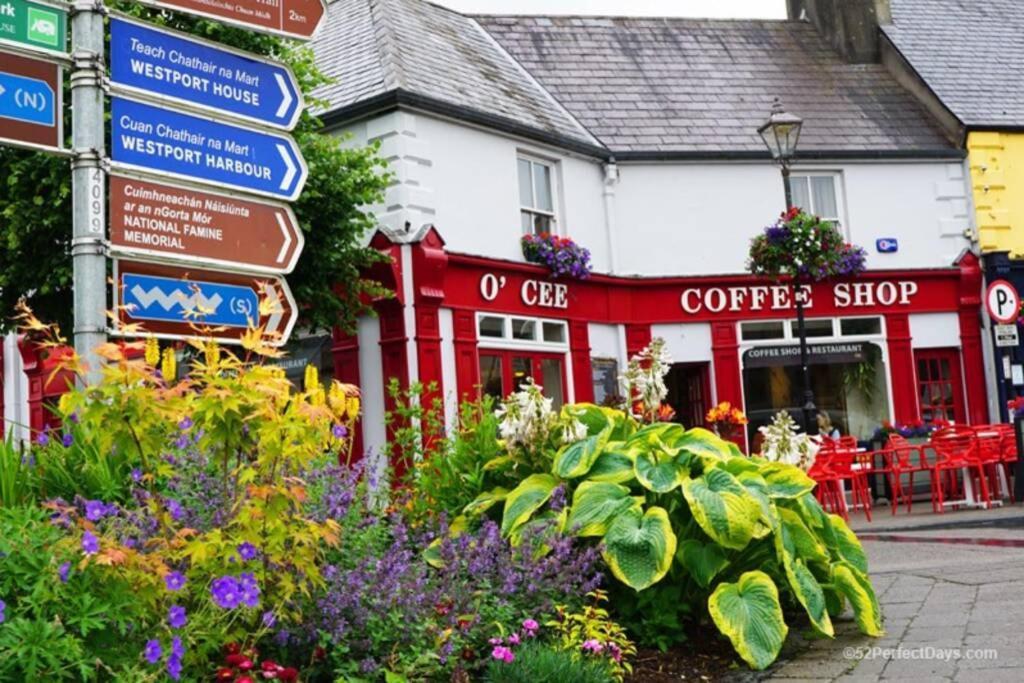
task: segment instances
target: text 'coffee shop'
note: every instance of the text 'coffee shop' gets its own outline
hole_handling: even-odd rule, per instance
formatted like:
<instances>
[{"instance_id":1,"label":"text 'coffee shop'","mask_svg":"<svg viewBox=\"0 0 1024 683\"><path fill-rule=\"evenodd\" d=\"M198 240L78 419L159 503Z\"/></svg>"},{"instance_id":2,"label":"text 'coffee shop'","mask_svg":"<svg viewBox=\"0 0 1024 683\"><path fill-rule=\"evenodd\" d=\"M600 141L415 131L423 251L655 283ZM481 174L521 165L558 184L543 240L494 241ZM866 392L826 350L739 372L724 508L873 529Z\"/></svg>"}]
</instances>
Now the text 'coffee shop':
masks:
<instances>
[{"instance_id":1,"label":"text 'coffee shop'","mask_svg":"<svg viewBox=\"0 0 1024 683\"><path fill-rule=\"evenodd\" d=\"M703 424L706 410L724 399L742 406L751 422L749 435L781 409L797 413L801 400L800 360L792 288L746 275L699 277L617 277L594 275L585 280L550 280L542 267L448 252L433 228L416 244L392 245L380 234L374 244L392 254L392 267L378 273L400 292L398 298L378 303L377 329L361 328L359 337L342 338L335 343L335 365L345 380L373 384L358 374L380 368L384 378L407 376L411 366L423 383L435 382L451 416L457 398L485 394L501 398L532 377L556 403L590 401L601 403L619 400L617 377L627 359L657 337L664 338L674 363L667 379L670 403L684 425ZM806 286L799 291L806 307L811 379L817 403L842 433L867 439L884 420L907 423L937 419L983 422L987 419L979 314L981 273L975 256L966 253L952 268L868 272L854 279ZM371 361L379 348L380 364Z\"/></svg>"}]
</instances>

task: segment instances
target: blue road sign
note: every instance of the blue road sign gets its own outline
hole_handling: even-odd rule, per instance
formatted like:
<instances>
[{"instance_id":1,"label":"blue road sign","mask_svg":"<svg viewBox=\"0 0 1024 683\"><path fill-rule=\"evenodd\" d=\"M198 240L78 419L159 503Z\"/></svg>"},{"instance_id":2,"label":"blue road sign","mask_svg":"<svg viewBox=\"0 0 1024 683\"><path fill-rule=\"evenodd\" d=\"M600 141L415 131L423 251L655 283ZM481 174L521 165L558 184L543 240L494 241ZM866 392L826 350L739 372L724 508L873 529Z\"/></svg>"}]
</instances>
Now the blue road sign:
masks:
<instances>
[{"instance_id":1,"label":"blue road sign","mask_svg":"<svg viewBox=\"0 0 1024 683\"><path fill-rule=\"evenodd\" d=\"M308 169L294 141L290 137L219 122L119 97L112 97L111 157L116 166L153 172L166 176L207 183L212 185L290 200L297 198L307 178Z\"/></svg>"},{"instance_id":2,"label":"blue road sign","mask_svg":"<svg viewBox=\"0 0 1024 683\"><path fill-rule=\"evenodd\" d=\"M898 250L898 240L895 238L880 238L876 240L876 250L880 253L896 253Z\"/></svg>"},{"instance_id":3,"label":"blue road sign","mask_svg":"<svg viewBox=\"0 0 1024 683\"><path fill-rule=\"evenodd\" d=\"M127 307L127 313L131 319L242 328L255 327L259 320L259 294L252 288L246 286L127 273L122 276L123 296L122 305Z\"/></svg>"},{"instance_id":4,"label":"blue road sign","mask_svg":"<svg viewBox=\"0 0 1024 683\"><path fill-rule=\"evenodd\" d=\"M55 92L46 81L6 72L0 72L0 117L28 123L54 127L57 109Z\"/></svg>"},{"instance_id":5,"label":"blue road sign","mask_svg":"<svg viewBox=\"0 0 1024 683\"><path fill-rule=\"evenodd\" d=\"M254 56L181 34L120 17L112 17L111 22L111 82L117 88L172 101L207 111L211 111L289 130L295 125L304 105L301 92L290 69L282 64L260 60Z\"/></svg>"}]
</instances>

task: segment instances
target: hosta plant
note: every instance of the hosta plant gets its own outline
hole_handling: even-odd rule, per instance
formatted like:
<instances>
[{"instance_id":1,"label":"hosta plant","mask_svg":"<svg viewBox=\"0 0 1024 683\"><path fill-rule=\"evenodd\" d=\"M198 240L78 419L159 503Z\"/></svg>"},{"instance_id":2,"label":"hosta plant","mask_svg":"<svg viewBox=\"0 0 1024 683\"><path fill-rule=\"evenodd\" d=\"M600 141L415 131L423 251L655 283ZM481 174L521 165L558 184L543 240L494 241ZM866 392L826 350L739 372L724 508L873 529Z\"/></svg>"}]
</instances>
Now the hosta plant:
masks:
<instances>
[{"instance_id":1,"label":"hosta plant","mask_svg":"<svg viewBox=\"0 0 1024 683\"><path fill-rule=\"evenodd\" d=\"M469 505L460 526L488 514L500 519L501 532L515 542L527 530L554 521L563 531L597 541L608 568L617 580L638 592L667 581L680 586L681 594L716 625L750 666L761 670L776 658L788 631L785 614L802 610L820 635L833 637L831 618L842 612L848 600L861 630L872 637L882 634L880 610L867 576L867 560L856 537L841 518L826 513L811 493L815 483L798 467L740 454L735 446L706 430L665 423L643 424L619 410L583 404L563 408L563 419L579 421L586 429L579 439L548 450L548 471L533 471L513 484L486 492ZM508 479L510 462L505 455L496 457L492 470Z\"/></svg>"}]
</instances>

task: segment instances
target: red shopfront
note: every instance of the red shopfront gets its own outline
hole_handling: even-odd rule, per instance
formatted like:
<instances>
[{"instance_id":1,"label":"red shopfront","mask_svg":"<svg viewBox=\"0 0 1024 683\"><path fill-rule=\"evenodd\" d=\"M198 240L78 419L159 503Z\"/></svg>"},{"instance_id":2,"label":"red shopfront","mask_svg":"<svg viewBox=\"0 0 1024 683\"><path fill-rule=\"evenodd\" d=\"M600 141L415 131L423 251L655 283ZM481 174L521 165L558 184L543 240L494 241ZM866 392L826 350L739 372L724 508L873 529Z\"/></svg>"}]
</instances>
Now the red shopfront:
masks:
<instances>
[{"instance_id":1,"label":"red shopfront","mask_svg":"<svg viewBox=\"0 0 1024 683\"><path fill-rule=\"evenodd\" d=\"M652 341L652 327L699 324L708 330L705 364L677 358L679 375L687 379L678 401L724 401L753 406L766 376L772 393L791 382L793 338L791 289L746 275L699 277L614 277L597 274L584 281L551 281L544 269L531 265L447 252L439 234L431 228L416 244L399 246L378 235L372 243L392 256L391 268L375 274L400 293L396 299L378 302L382 378L358 377L358 340L350 336L336 339L335 363L344 381L359 382L417 379L438 385L438 396L475 397L483 390L495 394L508 393L523 378L530 375L564 401L592 401L601 389L597 362L592 363L591 332L594 326L616 326L628 357ZM976 256L966 253L953 268L867 273L856 279L806 287L808 317L822 340L811 338L824 395L837 376L827 365L863 363L862 353L878 355L883 370L878 390L886 396L875 418L907 423L940 416L979 424L988 421L979 319L981 273ZM915 350L909 319L919 314L943 314L958 328L950 348ZM442 335L440 320L450 314L450 334ZM777 338L766 337L773 330L783 330Z\"/></svg>"}]
</instances>

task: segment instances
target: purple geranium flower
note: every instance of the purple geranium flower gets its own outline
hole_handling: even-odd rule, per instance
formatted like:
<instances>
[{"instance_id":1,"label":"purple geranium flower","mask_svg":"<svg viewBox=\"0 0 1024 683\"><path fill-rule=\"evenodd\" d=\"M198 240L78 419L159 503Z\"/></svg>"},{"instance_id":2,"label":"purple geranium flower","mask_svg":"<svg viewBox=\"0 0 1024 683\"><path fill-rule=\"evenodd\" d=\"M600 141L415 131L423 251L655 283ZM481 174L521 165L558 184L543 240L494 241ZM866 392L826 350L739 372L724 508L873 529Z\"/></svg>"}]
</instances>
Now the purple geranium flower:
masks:
<instances>
[{"instance_id":1,"label":"purple geranium flower","mask_svg":"<svg viewBox=\"0 0 1024 683\"><path fill-rule=\"evenodd\" d=\"M186 579L184 575L177 571L172 571L164 577L167 590L172 591L178 591L185 585Z\"/></svg>"},{"instance_id":2,"label":"purple geranium flower","mask_svg":"<svg viewBox=\"0 0 1024 683\"><path fill-rule=\"evenodd\" d=\"M248 572L240 574L238 583L241 595L241 602L248 607L257 607L259 603L260 590L253 574Z\"/></svg>"},{"instance_id":3,"label":"purple geranium flower","mask_svg":"<svg viewBox=\"0 0 1024 683\"><path fill-rule=\"evenodd\" d=\"M145 644L144 654L146 661L150 664L156 664L160 659L162 655L162 649L159 641L155 639L151 639Z\"/></svg>"},{"instance_id":4,"label":"purple geranium flower","mask_svg":"<svg viewBox=\"0 0 1024 683\"><path fill-rule=\"evenodd\" d=\"M257 556L258 552L255 546L247 541L240 544L237 548L239 554L243 560L247 561L255 559Z\"/></svg>"},{"instance_id":5,"label":"purple geranium flower","mask_svg":"<svg viewBox=\"0 0 1024 683\"><path fill-rule=\"evenodd\" d=\"M99 551L99 542L96 536L89 531L85 531L82 536L81 547L86 554L93 554Z\"/></svg>"},{"instance_id":6,"label":"purple geranium flower","mask_svg":"<svg viewBox=\"0 0 1024 683\"><path fill-rule=\"evenodd\" d=\"M178 605L172 605L169 610L168 615L168 622L171 627L175 629L183 628L187 621L186 609L182 606Z\"/></svg>"},{"instance_id":7,"label":"purple geranium flower","mask_svg":"<svg viewBox=\"0 0 1024 683\"><path fill-rule=\"evenodd\" d=\"M348 434L347 428L343 425L339 424L335 424L332 428L332 433L335 438L340 439L345 438Z\"/></svg>"},{"instance_id":8,"label":"purple geranium flower","mask_svg":"<svg viewBox=\"0 0 1024 683\"><path fill-rule=\"evenodd\" d=\"M266 611L262 616L262 623L265 628L272 628L276 623L276 617L272 611Z\"/></svg>"},{"instance_id":9,"label":"purple geranium flower","mask_svg":"<svg viewBox=\"0 0 1024 683\"><path fill-rule=\"evenodd\" d=\"M6 603L0 598L0 625L4 622L6 618L5 611L6 607Z\"/></svg>"},{"instance_id":10,"label":"purple geranium flower","mask_svg":"<svg viewBox=\"0 0 1024 683\"><path fill-rule=\"evenodd\" d=\"M176 499L170 498L165 498L165 505L173 521L178 521L184 516L184 511L180 503Z\"/></svg>"},{"instance_id":11,"label":"purple geranium flower","mask_svg":"<svg viewBox=\"0 0 1024 683\"><path fill-rule=\"evenodd\" d=\"M193 426L193 420L189 417L185 417L178 423L178 427L180 431L185 431L189 429Z\"/></svg>"},{"instance_id":12,"label":"purple geranium flower","mask_svg":"<svg viewBox=\"0 0 1024 683\"><path fill-rule=\"evenodd\" d=\"M62 445L66 448L71 446L74 441L74 436L70 433L65 433L62 437Z\"/></svg>"},{"instance_id":13,"label":"purple geranium flower","mask_svg":"<svg viewBox=\"0 0 1024 683\"><path fill-rule=\"evenodd\" d=\"M58 569L58 575L62 583L66 583L68 581L71 564L66 561L60 565Z\"/></svg>"},{"instance_id":14,"label":"purple geranium flower","mask_svg":"<svg viewBox=\"0 0 1024 683\"><path fill-rule=\"evenodd\" d=\"M88 520L95 522L103 518L108 513L108 508L104 502L99 500L88 500L85 504L85 515Z\"/></svg>"},{"instance_id":15,"label":"purple geranium flower","mask_svg":"<svg viewBox=\"0 0 1024 683\"><path fill-rule=\"evenodd\" d=\"M218 606L224 609L232 609L238 606L241 600L240 587L238 581L232 576L225 575L213 581L211 585L211 594L214 601Z\"/></svg>"},{"instance_id":16,"label":"purple geranium flower","mask_svg":"<svg viewBox=\"0 0 1024 683\"><path fill-rule=\"evenodd\" d=\"M137 468L133 468L131 471L131 478L133 482L137 483L141 482L143 475L141 469Z\"/></svg>"},{"instance_id":17,"label":"purple geranium flower","mask_svg":"<svg viewBox=\"0 0 1024 683\"><path fill-rule=\"evenodd\" d=\"M181 639L177 637L172 638L171 653L167 660L166 667L169 677L175 681L180 680L182 668L182 661L184 653L184 648Z\"/></svg>"},{"instance_id":18,"label":"purple geranium flower","mask_svg":"<svg viewBox=\"0 0 1024 683\"><path fill-rule=\"evenodd\" d=\"M48 434L45 432L40 432L36 438L36 443L41 446L45 446L48 445L50 440Z\"/></svg>"}]
</instances>

